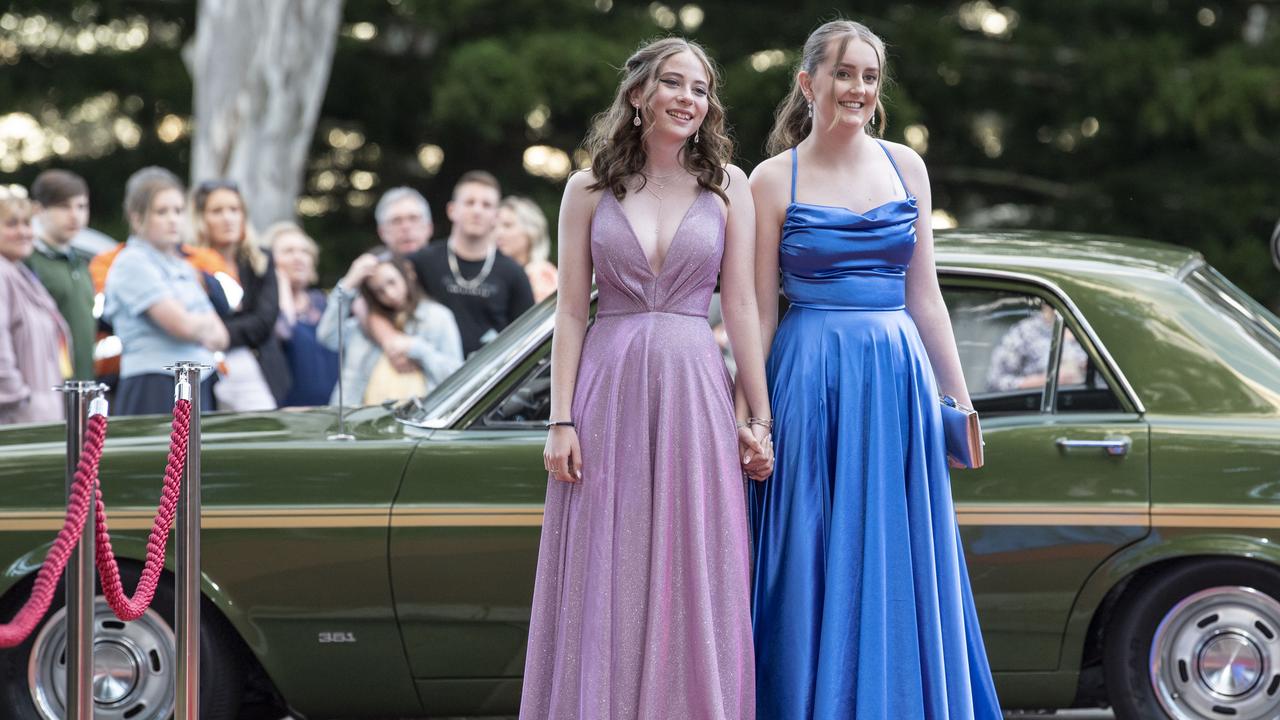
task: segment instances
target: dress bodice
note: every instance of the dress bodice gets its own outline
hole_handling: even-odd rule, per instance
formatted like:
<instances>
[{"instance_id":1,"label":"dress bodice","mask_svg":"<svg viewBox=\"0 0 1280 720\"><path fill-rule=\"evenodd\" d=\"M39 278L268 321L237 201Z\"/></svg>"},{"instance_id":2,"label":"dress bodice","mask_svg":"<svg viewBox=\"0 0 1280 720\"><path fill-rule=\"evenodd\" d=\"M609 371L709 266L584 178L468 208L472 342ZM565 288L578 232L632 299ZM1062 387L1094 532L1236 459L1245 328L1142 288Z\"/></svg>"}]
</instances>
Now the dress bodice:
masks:
<instances>
[{"instance_id":1,"label":"dress bodice","mask_svg":"<svg viewBox=\"0 0 1280 720\"><path fill-rule=\"evenodd\" d=\"M915 224L918 217L916 199L902 182L906 197L889 201L864 213L859 213L844 207L798 203L795 198L797 155L794 147L791 151L792 161L791 201L787 208L780 243L780 264L783 292L792 305L827 310L892 310L905 308L905 275L916 244ZM901 173L885 145L881 145L901 180Z\"/></svg>"},{"instance_id":2,"label":"dress bodice","mask_svg":"<svg viewBox=\"0 0 1280 720\"><path fill-rule=\"evenodd\" d=\"M591 252L598 292L598 317L653 312L706 317L718 277L724 245L724 217L712 193L703 189L689 207L676 230L660 269L654 272L618 200L607 190L603 192L592 219L590 234Z\"/></svg>"}]
</instances>

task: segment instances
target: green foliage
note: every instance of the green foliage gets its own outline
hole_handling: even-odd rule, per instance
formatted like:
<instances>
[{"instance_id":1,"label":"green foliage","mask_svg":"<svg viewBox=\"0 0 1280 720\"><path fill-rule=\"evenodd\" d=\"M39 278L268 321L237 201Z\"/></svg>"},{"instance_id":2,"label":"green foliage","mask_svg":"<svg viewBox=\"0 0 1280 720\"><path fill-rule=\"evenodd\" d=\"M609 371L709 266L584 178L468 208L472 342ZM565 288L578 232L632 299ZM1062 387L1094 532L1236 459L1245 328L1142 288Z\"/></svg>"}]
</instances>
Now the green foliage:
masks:
<instances>
[{"instance_id":1,"label":"green foliage","mask_svg":"<svg viewBox=\"0 0 1280 720\"><path fill-rule=\"evenodd\" d=\"M1234 280L1274 307L1280 294L1265 242L1280 213L1276 168L1280 165L1280 9L1273 2L1200 4L1169 0L1115 0L904 3L874 0L860 4L857 15L889 43L889 140L925 132L935 204L967 226L1020 225L1149 237L1197 248ZM606 107L616 89L617 68L642 40L682 32L704 44L719 64L739 162L748 171L759 161L775 107L789 88L800 45L813 26L833 17L830 4L800 0L787 3L711 1L699 3L701 23L686 30L678 18L693 5L596 0L346 0L344 24L308 170L306 195L328 209L302 219L325 249L322 271L331 280L360 251L376 242L371 203L386 188L405 183L421 189L432 203L439 235L448 231L444 209L454 180L472 167L492 170L510 192L532 196L554 218L562 183L525 172L522 153L531 145L546 145L573 154L594 114ZM80 55L52 50L26 53L0 69L1 112L68 113L88 99L110 91L119 97L120 112L143 129L136 146L118 145L100 157L50 158L22 167L5 181L28 182L41 168L60 163L86 175L94 186L95 225L119 232L119 194L125 176L144 163L158 163L186 171L186 140L165 144L155 130L166 115L189 116L191 84L179 56L180 45L193 33L194 3L133 0L14 0L8 13L43 14L70 28L140 17L177 31L177 40L160 42L158 32L139 50ZM444 150L440 167L424 168L418 151L428 144ZM784 50L783 63L757 69L754 53ZM360 139L336 148L330 141L333 129ZM352 182L354 173L372 173L375 182L366 191Z\"/></svg>"}]
</instances>

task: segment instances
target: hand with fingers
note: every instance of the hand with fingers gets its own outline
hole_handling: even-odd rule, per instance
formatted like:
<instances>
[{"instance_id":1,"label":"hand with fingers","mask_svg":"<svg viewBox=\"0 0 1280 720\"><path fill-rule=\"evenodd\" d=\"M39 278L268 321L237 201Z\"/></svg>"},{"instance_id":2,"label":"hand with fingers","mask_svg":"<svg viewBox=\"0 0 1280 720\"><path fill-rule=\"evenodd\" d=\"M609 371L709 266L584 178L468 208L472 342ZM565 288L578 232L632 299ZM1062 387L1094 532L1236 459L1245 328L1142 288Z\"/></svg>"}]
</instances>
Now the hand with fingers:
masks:
<instances>
[{"instance_id":1,"label":"hand with fingers","mask_svg":"<svg viewBox=\"0 0 1280 720\"><path fill-rule=\"evenodd\" d=\"M762 482L772 473L774 460L770 429L766 424L742 424L738 429L739 448L744 472L755 481Z\"/></svg>"},{"instance_id":2,"label":"hand with fingers","mask_svg":"<svg viewBox=\"0 0 1280 720\"><path fill-rule=\"evenodd\" d=\"M551 424L544 449L544 467L554 479L564 482L577 482L582 479L581 468L581 451L578 437L572 424Z\"/></svg>"}]
</instances>

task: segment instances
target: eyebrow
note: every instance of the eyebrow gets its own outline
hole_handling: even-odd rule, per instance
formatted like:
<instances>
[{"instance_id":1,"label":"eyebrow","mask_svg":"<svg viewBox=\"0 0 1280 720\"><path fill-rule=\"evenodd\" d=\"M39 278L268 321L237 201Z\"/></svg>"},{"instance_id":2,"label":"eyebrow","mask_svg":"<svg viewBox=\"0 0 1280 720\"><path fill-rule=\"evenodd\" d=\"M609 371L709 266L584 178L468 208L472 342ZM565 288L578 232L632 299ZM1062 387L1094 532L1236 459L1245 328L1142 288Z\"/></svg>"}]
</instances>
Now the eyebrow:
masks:
<instances>
[{"instance_id":1,"label":"eyebrow","mask_svg":"<svg viewBox=\"0 0 1280 720\"><path fill-rule=\"evenodd\" d=\"M851 69L855 70L860 69L857 65L843 62L837 64L837 69ZM867 66L869 67L863 68L867 71L879 73L880 69L877 67Z\"/></svg>"},{"instance_id":2,"label":"eyebrow","mask_svg":"<svg viewBox=\"0 0 1280 720\"><path fill-rule=\"evenodd\" d=\"M672 70L661 72L659 77L674 76L682 79L685 77L682 73ZM694 82L705 85L709 82L701 79L694 79Z\"/></svg>"}]
</instances>

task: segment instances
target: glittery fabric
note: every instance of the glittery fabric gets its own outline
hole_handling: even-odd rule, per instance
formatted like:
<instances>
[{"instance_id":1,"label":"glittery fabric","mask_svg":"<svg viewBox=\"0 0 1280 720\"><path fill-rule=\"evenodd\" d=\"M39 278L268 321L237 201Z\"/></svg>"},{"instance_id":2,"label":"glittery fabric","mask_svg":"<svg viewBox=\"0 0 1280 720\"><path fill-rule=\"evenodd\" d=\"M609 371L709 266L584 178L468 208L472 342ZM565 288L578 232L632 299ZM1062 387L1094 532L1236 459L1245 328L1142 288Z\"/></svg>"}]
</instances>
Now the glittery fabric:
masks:
<instances>
[{"instance_id":1,"label":"glittery fabric","mask_svg":"<svg viewBox=\"0 0 1280 720\"><path fill-rule=\"evenodd\" d=\"M913 196L891 201L866 212L796 202L793 189L780 244L780 265L791 306L778 327L767 366L774 417L775 469L770 479L749 489L754 546L753 617L757 658L757 709L761 718L796 720L999 720L1001 714L981 637L952 504L936 382L917 328L905 308L905 273L915 246L916 203Z\"/></svg>"},{"instance_id":2,"label":"glittery fabric","mask_svg":"<svg viewBox=\"0 0 1280 720\"><path fill-rule=\"evenodd\" d=\"M754 671L749 609L749 568L743 476L739 466L729 376L706 319L723 252L723 216L714 196L703 191L684 215L661 269L655 276L616 198L605 192L591 224L591 249L599 293L598 316L585 338L572 408L583 453L583 479L576 484L549 480L520 713L521 720L624 720L628 719L751 720L754 716Z\"/></svg>"}]
</instances>

